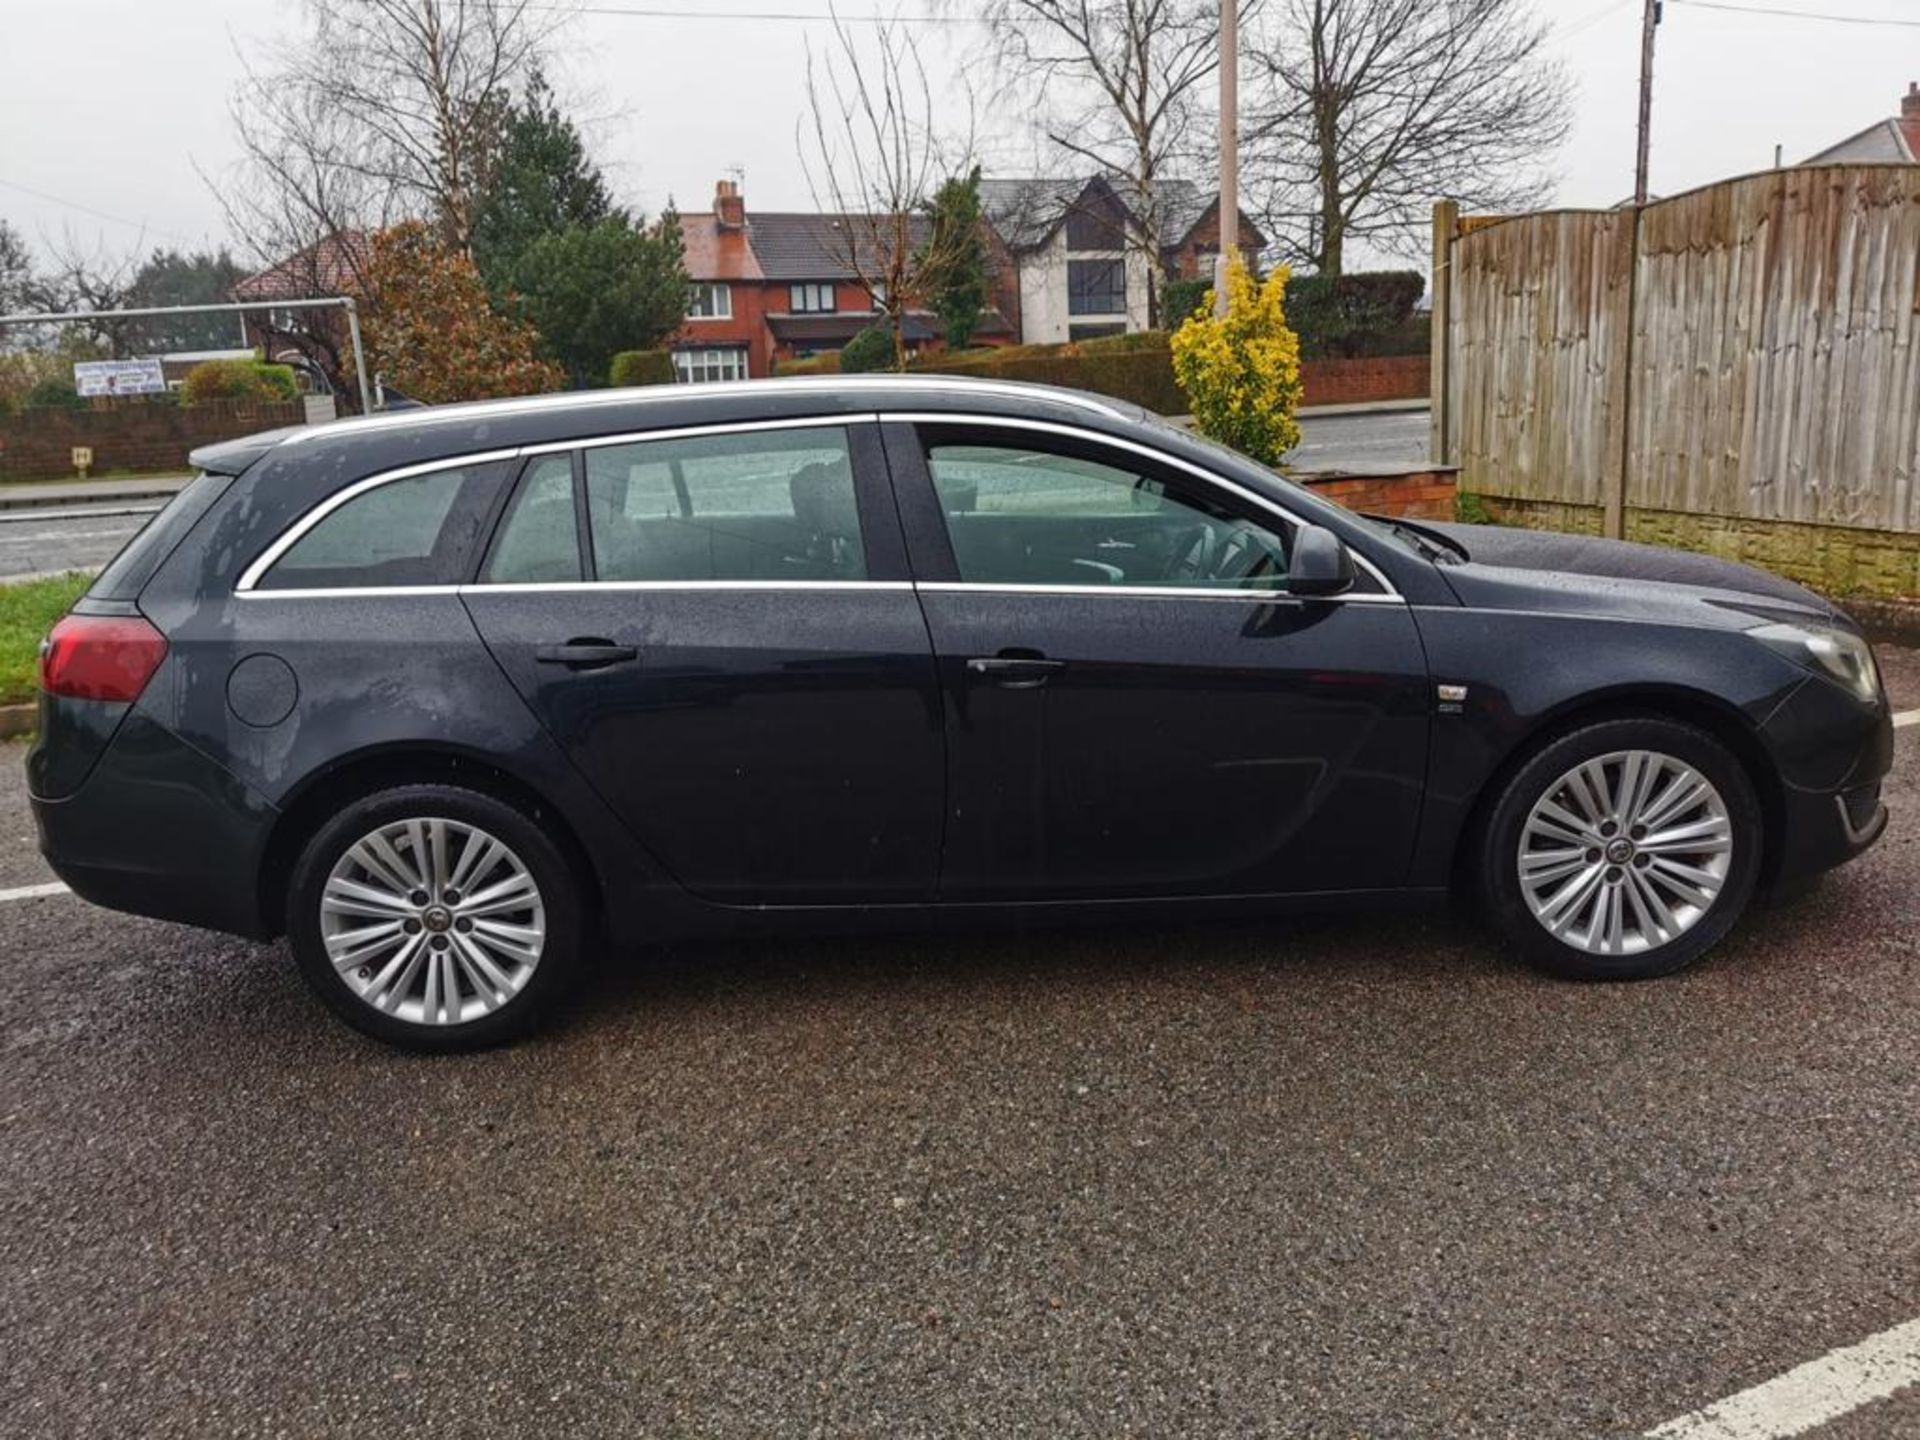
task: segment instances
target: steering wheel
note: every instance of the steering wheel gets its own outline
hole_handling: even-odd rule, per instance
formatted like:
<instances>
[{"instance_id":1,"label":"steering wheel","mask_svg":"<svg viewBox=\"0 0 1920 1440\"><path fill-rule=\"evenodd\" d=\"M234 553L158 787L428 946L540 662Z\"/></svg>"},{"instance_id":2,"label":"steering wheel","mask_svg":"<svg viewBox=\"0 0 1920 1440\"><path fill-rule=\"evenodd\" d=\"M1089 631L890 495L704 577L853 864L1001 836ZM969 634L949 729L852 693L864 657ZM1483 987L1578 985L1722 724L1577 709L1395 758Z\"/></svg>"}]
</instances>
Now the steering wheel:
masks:
<instances>
[{"instance_id":1,"label":"steering wheel","mask_svg":"<svg viewBox=\"0 0 1920 1440\"><path fill-rule=\"evenodd\" d=\"M1172 580L1200 580L1213 578L1220 544L1219 534L1213 525L1203 523L1197 536L1184 554L1169 567L1168 578Z\"/></svg>"}]
</instances>

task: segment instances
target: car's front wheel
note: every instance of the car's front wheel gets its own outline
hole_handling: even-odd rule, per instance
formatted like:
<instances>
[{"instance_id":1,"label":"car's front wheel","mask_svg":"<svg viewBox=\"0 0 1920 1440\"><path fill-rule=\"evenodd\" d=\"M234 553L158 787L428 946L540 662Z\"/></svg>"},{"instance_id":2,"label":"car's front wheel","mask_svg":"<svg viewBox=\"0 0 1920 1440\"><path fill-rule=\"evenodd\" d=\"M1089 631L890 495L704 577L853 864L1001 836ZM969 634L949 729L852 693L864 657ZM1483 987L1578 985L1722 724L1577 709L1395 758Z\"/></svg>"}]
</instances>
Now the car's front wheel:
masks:
<instances>
[{"instance_id":1,"label":"car's front wheel","mask_svg":"<svg viewBox=\"0 0 1920 1440\"><path fill-rule=\"evenodd\" d=\"M578 891L561 850L541 827L518 810L489 795L447 785L412 785L374 793L348 806L314 834L293 870L288 901L288 936L303 976L323 1001L354 1028L406 1048L446 1051L491 1044L527 1030L572 974L580 945L582 920Z\"/></svg>"},{"instance_id":2,"label":"car's front wheel","mask_svg":"<svg viewBox=\"0 0 1920 1440\"><path fill-rule=\"evenodd\" d=\"M1498 797L1482 839L1477 871L1486 907L1499 928L1533 964L1554 974L1577 979L1637 979L1669 974L1697 960L1724 936L1745 908L1757 883L1763 846L1763 818L1752 783L1739 760L1708 733L1676 721L1652 717L1602 721L1579 728L1544 746L1513 774Z\"/></svg>"}]
</instances>

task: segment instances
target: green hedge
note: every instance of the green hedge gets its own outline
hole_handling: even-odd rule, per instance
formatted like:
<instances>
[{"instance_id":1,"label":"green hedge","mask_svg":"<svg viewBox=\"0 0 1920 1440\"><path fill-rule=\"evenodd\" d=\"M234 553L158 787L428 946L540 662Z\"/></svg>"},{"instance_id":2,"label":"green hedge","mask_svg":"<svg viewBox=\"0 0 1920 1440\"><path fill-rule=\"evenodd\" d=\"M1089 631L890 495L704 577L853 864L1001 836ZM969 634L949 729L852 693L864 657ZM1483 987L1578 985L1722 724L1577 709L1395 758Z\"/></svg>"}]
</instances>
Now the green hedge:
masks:
<instances>
[{"instance_id":1,"label":"green hedge","mask_svg":"<svg viewBox=\"0 0 1920 1440\"><path fill-rule=\"evenodd\" d=\"M609 385L618 388L667 384L674 383L676 377L670 354L664 349L618 351L611 360L609 371Z\"/></svg>"},{"instance_id":2,"label":"green hedge","mask_svg":"<svg viewBox=\"0 0 1920 1440\"><path fill-rule=\"evenodd\" d=\"M781 360L774 362L773 373L776 377L827 375L840 373L840 351L828 351L804 358Z\"/></svg>"},{"instance_id":3,"label":"green hedge","mask_svg":"<svg viewBox=\"0 0 1920 1440\"><path fill-rule=\"evenodd\" d=\"M1427 317L1417 315L1415 308L1425 289L1424 277L1416 270L1349 273L1335 277L1295 276L1288 283L1286 298L1287 321L1300 337L1303 358L1351 358L1421 352L1426 349L1424 323Z\"/></svg>"},{"instance_id":4,"label":"green hedge","mask_svg":"<svg viewBox=\"0 0 1920 1440\"><path fill-rule=\"evenodd\" d=\"M1180 414L1188 410L1186 398L1175 380L1165 335L1155 331L1064 345L1007 347L1001 350L938 357L915 365L918 371L1053 385L1074 388L1127 400L1163 414Z\"/></svg>"}]
</instances>

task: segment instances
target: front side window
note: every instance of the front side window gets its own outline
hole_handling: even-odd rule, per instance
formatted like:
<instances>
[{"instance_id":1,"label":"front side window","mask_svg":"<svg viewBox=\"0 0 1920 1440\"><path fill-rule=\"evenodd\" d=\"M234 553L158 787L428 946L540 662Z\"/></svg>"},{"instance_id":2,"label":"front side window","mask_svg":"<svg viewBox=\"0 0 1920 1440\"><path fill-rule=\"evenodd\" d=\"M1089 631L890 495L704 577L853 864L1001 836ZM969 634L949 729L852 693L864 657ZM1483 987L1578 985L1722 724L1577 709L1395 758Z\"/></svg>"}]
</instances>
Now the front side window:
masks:
<instances>
[{"instance_id":1,"label":"front side window","mask_svg":"<svg viewBox=\"0 0 1920 1440\"><path fill-rule=\"evenodd\" d=\"M727 284L700 282L691 286L687 318L694 320L731 318L731 290Z\"/></svg>"},{"instance_id":2,"label":"front side window","mask_svg":"<svg viewBox=\"0 0 1920 1440\"><path fill-rule=\"evenodd\" d=\"M1244 520L1193 484L1170 489L1165 482L1131 466L1019 446L935 443L927 451L930 473L950 537L960 581L974 584L1103 587L1114 585L1229 590L1279 590L1285 587L1288 548L1280 524Z\"/></svg>"},{"instance_id":3,"label":"front side window","mask_svg":"<svg viewBox=\"0 0 1920 1440\"><path fill-rule=\"evenodd\" d=\"M835 287L830 283L793 284L790 288L790 306L793 313L816 313L833 312L836 306L835 297Z\"/></svg>"},{"instance_id":4,"label":"front side window","mask_svg":"<svg viewBox=\"0 0 1920 1440\"><path fill-rule=\"evenodd\" d=\"M258 582L259 589L406 587L460 583L486 519L487 502L501 469L497 465L449 468L384 483L353 497L324 516L281 555Z\"/></svg>"},{"instance_id":5,"label":"front side window","mask_svg":"<svg viewBox=\"0 0 1920 1440\"><path fill-rule=\"evenodd\" d=\"M1127 308L1125 262L1119 258L1093 260L1072 260L1068 262L1069 313L1073 315L1100 315L1123 314Z\"/></svg>"},{"instance_id":6,"label":"front side window","mask_svg":"<svg viewBox=\"0 0 1920 1440\"><path fill-rule=\"evenodd\" d=\"M603 581L844 581L865 579L866 570L847 435L842 427L812 427L705 436L592 448L585 452L589 521L597 578Z\"/></svg>"},{"instance_id":7,"label":"front side window","mask_svg":"<svg viewBox=\"0 0 1920 1440\"><path fill-rule=\"evenodd\" d=\"M681 383L697 383L748 379L747 351L739 347L714 347L710 348L677 350L672 353L676 376Z\"/></svg>"}]
</instances>

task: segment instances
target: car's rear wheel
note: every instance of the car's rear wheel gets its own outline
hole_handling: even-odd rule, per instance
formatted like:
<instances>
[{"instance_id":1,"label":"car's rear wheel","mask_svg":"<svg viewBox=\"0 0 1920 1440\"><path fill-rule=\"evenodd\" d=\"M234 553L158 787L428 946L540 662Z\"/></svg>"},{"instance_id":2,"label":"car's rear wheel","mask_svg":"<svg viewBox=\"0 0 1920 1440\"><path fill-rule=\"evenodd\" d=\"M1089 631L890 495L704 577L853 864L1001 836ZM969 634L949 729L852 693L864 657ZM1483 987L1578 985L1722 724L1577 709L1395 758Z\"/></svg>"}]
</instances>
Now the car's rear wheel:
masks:
<instances>
[{"instance_id":1,"label":"car's rear wheel","mask_svg":"<svg viewBox=\"0 0 1920 1440\"><path fill-rule=\"evenodd\" d=\"M1536 967L1575 979L1637 979L1669 974L1697 960L1724 936L1748 904L1760 869L1764 824L1754 788L1741 762L1710 734L1679 722L1651 717L1596 722L1559 737L1530 757L1504 785L1483 835L1477 871L1486 908L1501 931Z\"/></svg>"},{"instance_id":2,"label":"car's rear wheel","mask_svg":"<svg viewBox=\"0 0 1920 1440\"><path fill-rule=\"evenodd\" d=\"M303 975L324 1002L356 1029L406 1048L441 1051L485 1046L526 1031L572 975L577 963L583 922L578 892L561 850L541 827L518 810L489 795L447 785L415 785L378 792L348 806L311 837L292 873L288 905L289 938Z\"/></svg>"}]
</instances>

